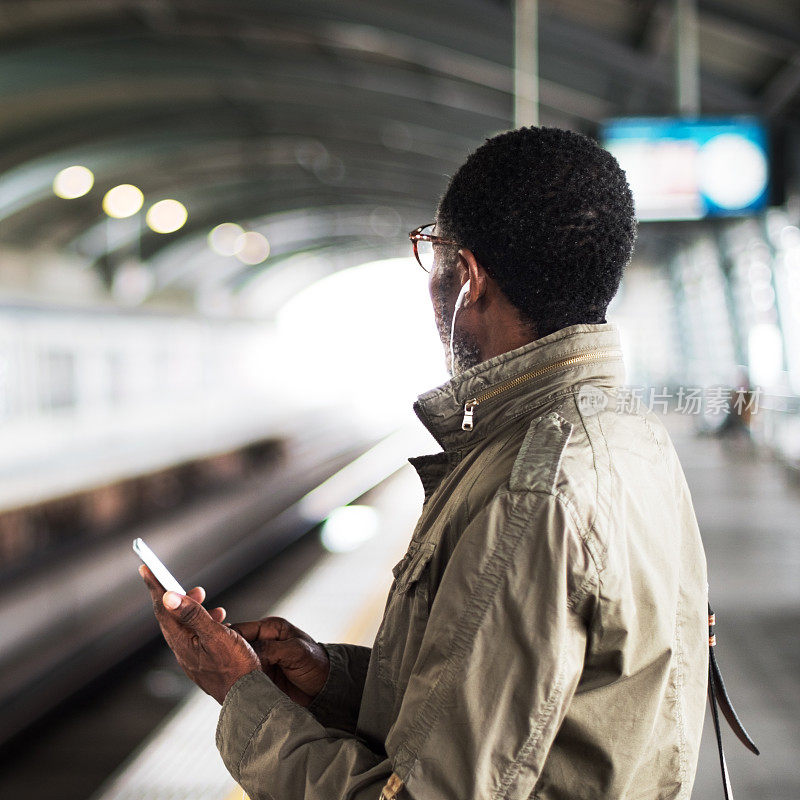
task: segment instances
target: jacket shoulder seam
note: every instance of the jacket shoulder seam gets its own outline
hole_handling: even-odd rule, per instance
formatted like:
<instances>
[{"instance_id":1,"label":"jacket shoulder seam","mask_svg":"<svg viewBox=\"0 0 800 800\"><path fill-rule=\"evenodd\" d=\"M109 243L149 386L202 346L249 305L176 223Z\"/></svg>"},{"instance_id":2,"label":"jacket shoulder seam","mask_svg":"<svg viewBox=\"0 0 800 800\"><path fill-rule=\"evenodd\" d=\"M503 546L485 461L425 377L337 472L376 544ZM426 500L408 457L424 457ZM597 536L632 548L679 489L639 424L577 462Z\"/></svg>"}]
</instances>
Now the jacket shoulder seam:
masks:
<instances>
[{"instance_id":1,"label":"jacket shoulder seam","mask_svg":"<svg viewBox=\"0 0 800 800\"><path fill-rule=\"evenodd\" d=\"M530 424L511 470L509 485L511 492L545 486L549 492L554 491L561 468L562 459L574 427L571 423L554 410L536 419ZM541 452L544 437L549 434L553 444L549 454L555 459L548 464L547 474L542 477L536 477L532 480L526 479L526 471L534 462L534 453Z\"/></svg>"},{"instance_id":2,"label":"jacket shoulder seam","mask_svg":"<svg viewBox=\"0 0 800 800\"><path fill-rule=\"evenodd\" d=\"M574 394L573 401L592 454L592 461L595 478L595 511L593 519L589 523L585 542L599 574L605 567L605 553L603 548L597 546L599 539L597 532L598 517L600 516L600 478L598 452L595 446L595 439L590 433L586 423L585 416L578 402L577 394ZM600 435L605 446L610 474L610 456L608 452L608 443L598 417L597 423Z\"/></svg>"},{"instance_id":3,"label":"jacket shoulder seam","mask_svg":"<svg viewBox=\"0 0 800 800\"><path fill-rule=\"evenodd\" d=\"M505 494L522 494L539 495L551 498L560 504L572 521L575 527L582 544L591 561L594 571L588 574L581 584L568 595L567 602L569 608L574 611L585 598L598 584L603 565L602 561L592 545L592 538L591 533L583 523L570 497L557 490L547 490L540 488L526 488L522 490L509 490Z\"/></svg>"}]
</instances>

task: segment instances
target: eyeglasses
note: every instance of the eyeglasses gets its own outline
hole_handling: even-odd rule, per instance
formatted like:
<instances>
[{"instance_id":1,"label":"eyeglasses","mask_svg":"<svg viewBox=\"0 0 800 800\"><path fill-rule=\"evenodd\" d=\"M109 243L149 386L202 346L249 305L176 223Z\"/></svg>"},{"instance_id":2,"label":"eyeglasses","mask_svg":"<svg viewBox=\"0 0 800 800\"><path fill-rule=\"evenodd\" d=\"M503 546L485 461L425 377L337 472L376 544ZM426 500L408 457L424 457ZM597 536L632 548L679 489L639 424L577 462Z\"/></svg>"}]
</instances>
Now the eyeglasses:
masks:
<instances>
[{"instance_id":1,"label":"eyeglasses","mask_svg":"<svg viewBox=\"0 0 800 800\"><path fill-rule=\"evenodd\" d=\"M436 223L429 223L415 229L408 234L411 241L415 258L420 265L426 272L430 272L433 266L434 250L434 245L438 244L451 245L460 247L459 243L454 241L442 238L434 235L430 232Z\"/></svg>"}]
</instances>

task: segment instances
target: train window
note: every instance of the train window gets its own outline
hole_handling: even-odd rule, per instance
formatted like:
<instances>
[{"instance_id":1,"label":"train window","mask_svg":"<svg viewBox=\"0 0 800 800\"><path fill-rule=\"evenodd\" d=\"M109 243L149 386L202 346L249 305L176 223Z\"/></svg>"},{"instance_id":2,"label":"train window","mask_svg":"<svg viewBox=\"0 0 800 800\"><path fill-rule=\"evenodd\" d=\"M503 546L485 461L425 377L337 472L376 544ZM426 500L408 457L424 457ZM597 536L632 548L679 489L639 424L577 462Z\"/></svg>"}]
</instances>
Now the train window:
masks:
<instances>
[{"instance_id":1,"label":"train window","mask_svg":"<svg viewBox=\"0 0 800 800\"><path fill-rule=\"evenodd\" d=\"M54 349L41 352L39 362L39 408L43 411L48 411L73 407L76 403L75 357L73 353L63 350Z\"/></svg>"}]
</instances>

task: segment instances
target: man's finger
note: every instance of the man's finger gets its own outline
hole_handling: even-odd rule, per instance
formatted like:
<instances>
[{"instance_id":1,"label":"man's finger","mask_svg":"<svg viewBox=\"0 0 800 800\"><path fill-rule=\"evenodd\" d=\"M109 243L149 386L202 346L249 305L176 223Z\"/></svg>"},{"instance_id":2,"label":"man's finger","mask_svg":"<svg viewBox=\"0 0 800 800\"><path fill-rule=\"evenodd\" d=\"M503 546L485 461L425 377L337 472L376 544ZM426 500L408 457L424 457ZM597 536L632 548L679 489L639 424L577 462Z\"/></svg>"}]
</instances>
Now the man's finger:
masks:
<instances>
[{"instance_id":1,"label":"man's finger","mask_svg":"<svg viewBox=\"0 0 800 800\"><path fill-rule=\"evenodd\" d=\"M222 623L225 619L227 615L226 610L222 607L217 607L209 611L210 615L215 622Z\"/></svg>"},{"instance_id":2,"label":"man's finger","mask_svg":"<svg viewBox=\"0 0 800 800\"><path fill-rule=\"evenodd\" d=\"M255 639L292 639L297 636L302 636L304 632L282 617L265 617L255 622L240 622L232 627L245 639L250 643Z\"/></svg>"},{"instance_id":3,"label":"man's finger","mask_svg":"<svg viewBox=\"0 0 800 800\"><path fill-rule=\"evenodd\" d=\"M144 580L145 583L149 588L155 580L153 574L145 564L140 564L138 568L139 573Z\"/></svg>"},{"instance_id":4,"label":"man's finger","mask_svg":"<svg viewBox=\"0 0 800 800\"><path fill-rule=\"evenodd\" d=\"M165 616L163 602L164 588L146 565L141 565L139 571L150 592L155 613L161 625L163 626Z\"/></svg>"},{"instance_id":5,"label":"man's finger","mask_svg":"<svg viewBox=\"0 0 800 800\"><path fill-rule=\"evenodd\" d=\"M146 565L142 564L139 568L139 572L150 591L154 601L164 593L164 588L156 578L150 569Z\"/></svg>"},{"instance_id":6,"label":"man's finger","mask_svg":"<svg viewBox=\"0 0 800 800\"><path fill-rule=\"evenodd\" d=\"M247 641L252 643L259 638L261 625L260 621L245 621L247 622L233 623L229 626Z\"/></svg>"},{"instance_id":7,"label":"man's finger","mask_svg":"<svg viewBox=\"0 0 800 800\"><path fill-rule=\"evenodd\" d=\"M206 593L203 587L199 586L191 589L185 594L190 597L199 603L203 603L206 597Z\"/></svg>"},{"instance_id":8,"label":"man's finger","mask_svg":"<svg viewBox=\"0 0 800 800\"><path fill-rule=\"evenodd\" d=\"M267 640L259 642L255 649L260 658L270 664L284 668L290 668L296 666L305 659L308 654L306 643L299 639L295 638L283 641L273 640Z\"/></svg>"},{"instance_id":9,"label":"man's finger","mask_svg":"<svg viewBox=\"0 0 800 800\"><path fill-rule=\"evenodd\" d=\"M163 594L162 602L165 608L170 612L171 616L183 625L200 633L209 633L215 630L216 623L202 606L190 597L170 591Z\"/></svg>"}]
</instances>

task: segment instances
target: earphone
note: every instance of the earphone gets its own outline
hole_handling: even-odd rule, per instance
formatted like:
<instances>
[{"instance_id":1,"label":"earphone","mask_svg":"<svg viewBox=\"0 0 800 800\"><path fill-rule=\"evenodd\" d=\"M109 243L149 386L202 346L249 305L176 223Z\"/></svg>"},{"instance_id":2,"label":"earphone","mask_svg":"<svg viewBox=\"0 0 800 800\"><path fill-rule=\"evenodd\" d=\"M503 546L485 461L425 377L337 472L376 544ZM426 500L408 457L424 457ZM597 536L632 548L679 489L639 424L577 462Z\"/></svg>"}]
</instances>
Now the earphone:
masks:
<instances>
[{"instance_id":1,"label":"earphone","mask_svg":"<svg viewBox=\"0 0 800 800\"><path fill-rule=\"evenodd\" d=\"M463 304L466 295L469 291L470 287L470 280L468 279L462 287L457 298L456 303L456 309L460 309Z\"/></svg>"},{"instance_id":2,"label":"earphone","mask_svg":"<svg viewBox=\"0 0 800 800\"><path fill-rule=\"evenodd\" d=\"M463 305L470 288L470 280L468 279L462 287L456 301L451 324L450 343L451 369L453 369L455 363L454 348L454 335L456 315Z\"/></svg>"}]
</instances>

